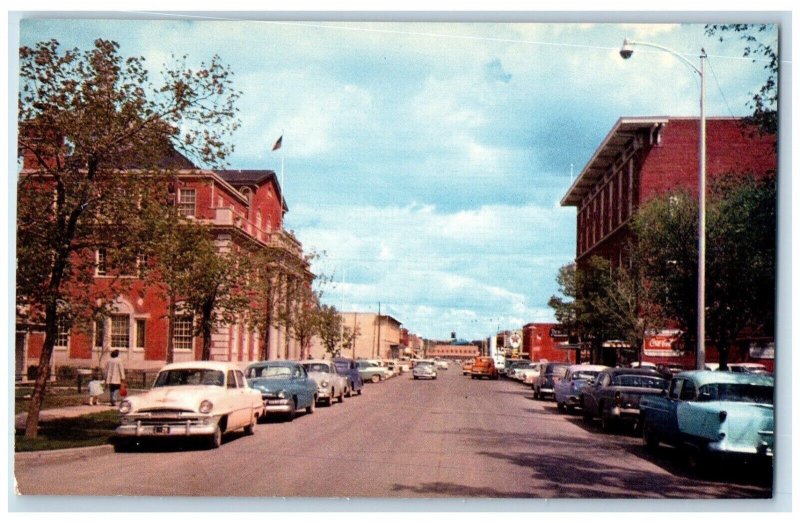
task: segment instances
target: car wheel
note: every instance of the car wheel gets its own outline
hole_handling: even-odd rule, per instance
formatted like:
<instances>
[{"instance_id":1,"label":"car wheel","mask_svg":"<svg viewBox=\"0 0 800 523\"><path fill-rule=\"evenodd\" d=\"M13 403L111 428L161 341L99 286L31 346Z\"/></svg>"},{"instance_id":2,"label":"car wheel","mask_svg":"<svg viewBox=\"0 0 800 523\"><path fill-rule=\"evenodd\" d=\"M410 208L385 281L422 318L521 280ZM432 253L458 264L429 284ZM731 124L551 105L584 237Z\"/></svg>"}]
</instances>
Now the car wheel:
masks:
<instances>
[{"instance_id":1,"label":"car wheel","mask_svg":"<svg viewBox=\"0 0 800 523\"><path fill-rule=\"evenodd\" d=\"M413 379L416 380L418 379L418 376L414 376Z\"/></svg>"},{"instance_id":2,"label":"car wheel","mask_svg":"<svg viewBox=\"0 0 800 523\"><path fill-rule=\"evenodd\" d=\"M590 410L584 402L582 402L583 407L582 410L582 418L584 422L591 422L593 418L592 414Z\"/></svg>"},{"instance_id":3,"label":"car wheel","mask_svg":"<svg viewBox=\"0 0 800 523\"><path fill-rule=\"evenodd\" d=\"M534 389L534 398L538 400L541 400L542 398L541 393L539 389Z\"/></svg>"},{"instance_id":4,"label":"car wheel","mask_svg":"<svg viewBox=\"0 0 800 523\"><path fill-rule=\"evenodd\" d=\"M346 396L349 398L353 396L353 385L351 382L348 386L346 393Z\"/></svg>"},{"instance_id":5,"label":"car wheel","mask_svg":"<svg viewBox=\"0 0 800 523\"><path fill-rule=\"evenodd\" d=\"M605 432L609 433L614 431L616 429L616 425L615 421L611 416L609 412L600 405L600 413L601 429Z\"/></svg>"},{"instance_id":6,"label":"car wheel","mask_svg":"<svg viewBox=\"0 0 800 523\"><path fill-rule=\"evenodd\" d=\"M344 391L341 391L338 398L338 401L340 404L344 402Z\"/></svg>"},{"instance_id":7,"label":"car wheel","mask_svg":"<svg viewBox=\"0 0 800 523\"><path fill-rule=\"evenodd\" d=\"M702 449L692 446L687 446L684 450L686 463L687 467L694 473L702 475L708 470L707 463L707 457L705 453Z\"/></svg>"},{"instance_id":8,"label":"car wheel","mask_svg":"<svg viewBox=\"0 0 800 523\"><path fill-rule=\"evenodd\" d=\"M220 447L222 443L222 430L219 424L216 424L214 432L210 438L209 445L211 449L215 449Z\"/></svg>"},{"instance_id":9,"label":"car wheel","mask_svg":"<svg viewBox=\"0 0 800 523\"><path fill-rule=\"evenodd\" d=\"M250 424L249 424L244 427L244 434L249 436L254 434L257 416L258 415L252 414L251 416L251 420Z\"/></svg>"},{"instance_id":10,"label":"car wheel","mask_svg":"<svg viewBox=\"0 0 800 523\"><path fill-rule=\"evenodd\" d=\"M114 452L117 453L123 453L132 452L136 447L138 442L134 439L128 438L116 438L113 444Z\"/></svg>"},{"instance_id":11,"label":"car wheel","mask_svg":"<svg viewBox=\"0 0 800 523\"><path fill-rule=\"evenodd\" d=\"M296 403L293 398L289 402L288 407L289 405L289 410L285 416L285 420L289 422L293 421L294 418L296 413Z\"/></svg>"},{"instance_id":12,"label":"car wheel","mask_svg":"<svg viewBox=\"0 0 800 523\"><path fill-rule=\"evenodd\" d=\"M317 398L318 397L314 396L310 404L306 409L306 413L309 414L313 414L315 411L316 406Z\"/></svg>"},{"instance_id":13,"label":"car wheel","mask_svg":"<svg viewBox=\"0 0 800 523\"><path fill-rule=\"evenodd\" d=\"M357 395L362 395L362 390L364 389L360 388L357 391Z\"/></svg>"},{"instance_id":14,"label":"car wheel","mask_svg":"<svg viewBox=\"0 0 800 523\"><path fill-rule=\"evenodd\" d=\"M571 414L575 413L574 412L574 406L570 405L566 405L565 407L566 413Z\"/></svg>"},{"instance_id":15,"label":"car wheel","mask_svg":"<svg viewBox=\"0 0 800 523\"><path fill-rule=\"evenodd\" d=\"M566 409L564 404L560 402L557 402L557 410L562 413L565 412Z\"/></svg>"},{"instance_id":16,"label":"car wheel","mask_svg":"<svg viewBox=\"0 0 800 523\"><path fill-rule=\"evenodd\" d=\"M381 381L381 380L380 376L376 374L371 377L370 380L373 383L377 383Z\"/></svg>"},{"instance_id":17,"label":"car wheel","mask_svg":"<svg viewBox=\"0 0 800 523\"><path fill-rule=\"evenodd\" d=\"M642 435L642 440L643 444L647 449L652 450L656 450L659 446L659 441L656 435L652 431L649 424L643 419L641 419L640 423Z\"/></svg>"}]
</instances>

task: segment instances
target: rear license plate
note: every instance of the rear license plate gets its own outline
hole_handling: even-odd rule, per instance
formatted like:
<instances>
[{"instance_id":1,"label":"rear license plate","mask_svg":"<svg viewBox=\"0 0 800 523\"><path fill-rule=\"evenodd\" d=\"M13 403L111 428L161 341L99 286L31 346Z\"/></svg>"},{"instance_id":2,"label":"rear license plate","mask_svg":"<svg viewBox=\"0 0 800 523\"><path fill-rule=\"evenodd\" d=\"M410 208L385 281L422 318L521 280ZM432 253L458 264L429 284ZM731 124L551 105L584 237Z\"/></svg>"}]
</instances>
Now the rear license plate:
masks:
<instances>
[{"instance_id":1,"label":"rear license plate","mask_svg":"<svg viewBox=\"0 0 800 523\"><path fill-rule=\"evenodd\" d=\"M157 434L169 434L170 430L170 427L165 425L166 426L155 426L154 429L154 433Z\"/></svg>"}]
</instances>

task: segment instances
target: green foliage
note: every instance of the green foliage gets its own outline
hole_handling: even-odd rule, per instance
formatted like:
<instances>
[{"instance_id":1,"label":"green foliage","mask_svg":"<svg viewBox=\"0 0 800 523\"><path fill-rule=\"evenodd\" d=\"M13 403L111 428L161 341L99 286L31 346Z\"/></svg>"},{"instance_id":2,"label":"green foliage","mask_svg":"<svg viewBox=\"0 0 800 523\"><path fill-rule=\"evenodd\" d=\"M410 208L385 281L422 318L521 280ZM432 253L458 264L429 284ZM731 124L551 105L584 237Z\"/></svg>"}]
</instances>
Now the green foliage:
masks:
<instances>
[{"instance_id":1,"label":"green foliage","mask_svg":"<svg viewBox=\"0 0 800 523\"><path fill-rule=\"evenodd\" d=\"M319 309L318 333L327 354L329 354L333 357L339 356L344 345L343 338L344 329L342 324L343 320L341 315L335 306L322 304ZM351 328L346 330L351 333Z\"/></svg>"},{"instance_id":2,"label":"green foliage","mask_svg":"<svg viewBox=\"0 0 800 523\"><path fill-rule=\"evenodd\" d=\"M753 111L751 119L759 128L763 134L776 134L778 127L778 115L777 111L779 62L777 41L773 42L765 42L761 40L765 32L773 31L777 34L776 26L771 24L713 24L705 26L706 35L718 37L722 42L726 34L735 33L745 44L742 56L752 58L754 62L758 60L765 60L764 68L768 75L764 83L757 92L751 93L752 97L750 107Z\"/></svg>"},{"instance_id":3,"label":"green foliage","mask_svg":"<svg viewBox=\"0 0 800 523\"><path fill-rule=\"evenodd\" d=\"M776 199L774 179L757 180L751 176L732 175L714 179L710 185L706 221L706 334L720 350L720 365L726 363L727 349L746 326L763 335L772 335L775 309L775 269ZM688 334L687 345L696 340L697 286L697 202L687 193L673 193L651 200L640 209L632 225L638 240L637 249L645 280L651 284L655 300L663 309L665 315L676 320Z\"/></svg>"}]
</instances>

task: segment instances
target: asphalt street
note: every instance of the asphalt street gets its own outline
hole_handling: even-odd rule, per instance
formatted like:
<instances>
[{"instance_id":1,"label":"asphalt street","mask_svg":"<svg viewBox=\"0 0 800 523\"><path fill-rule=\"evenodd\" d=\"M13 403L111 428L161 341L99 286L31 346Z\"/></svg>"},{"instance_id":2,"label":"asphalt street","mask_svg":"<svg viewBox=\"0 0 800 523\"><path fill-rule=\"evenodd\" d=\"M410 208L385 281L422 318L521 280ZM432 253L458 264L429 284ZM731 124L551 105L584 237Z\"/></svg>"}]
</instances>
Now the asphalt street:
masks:
<instances>
[{"instance_id":1,"label":"asphalt street","mask_svg":"<svg viewBox=\"0 0 800 523\"><path fill-rule=\"evenodd\" d=\"M700 476L689 472L674 449L663 447L653 453L644 449L639 438L631 433L603 434L597 425L584 423L578 415L559 415L553 402L534 400L529 389L514 381L470 380L457 369L440 372L438 380L418 381L405 374L382 383L366 385L362 396L347 398L343 404L317 408L314 414L299 414L293 422L269 421L258 424L254 436L229 435L220 449L207 450L200 445L170 441L130 453L115 453L108 446L79 452L15 454L15 472L18 492L23 495L222 496L255 497L377 498L609 498L699 499L770 498L771 478L738 469L717 470Z\"/></svg>"}]
</instances>

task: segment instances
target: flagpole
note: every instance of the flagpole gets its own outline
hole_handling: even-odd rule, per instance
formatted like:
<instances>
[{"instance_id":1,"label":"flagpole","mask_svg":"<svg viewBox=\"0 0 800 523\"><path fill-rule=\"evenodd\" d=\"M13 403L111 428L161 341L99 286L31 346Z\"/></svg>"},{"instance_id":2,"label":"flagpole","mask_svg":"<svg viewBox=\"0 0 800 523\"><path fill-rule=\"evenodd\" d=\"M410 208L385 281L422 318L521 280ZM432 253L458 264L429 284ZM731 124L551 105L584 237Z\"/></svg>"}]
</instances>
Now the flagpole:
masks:
<instances>
[{"instance_id":1,"label":"flagpole","mask_svg":"<svg viewBox=\"0 0 800 523\"><path fill-rule=\"evenodd\" d=\"M284 170L285 152L281 146L282 151L281 152L281 186L282 204L285 205L285 189ZM284 135L284 129L282 129L281 136L281 145L282 143L282 139Z\"/></svg>"}]
</instances>

